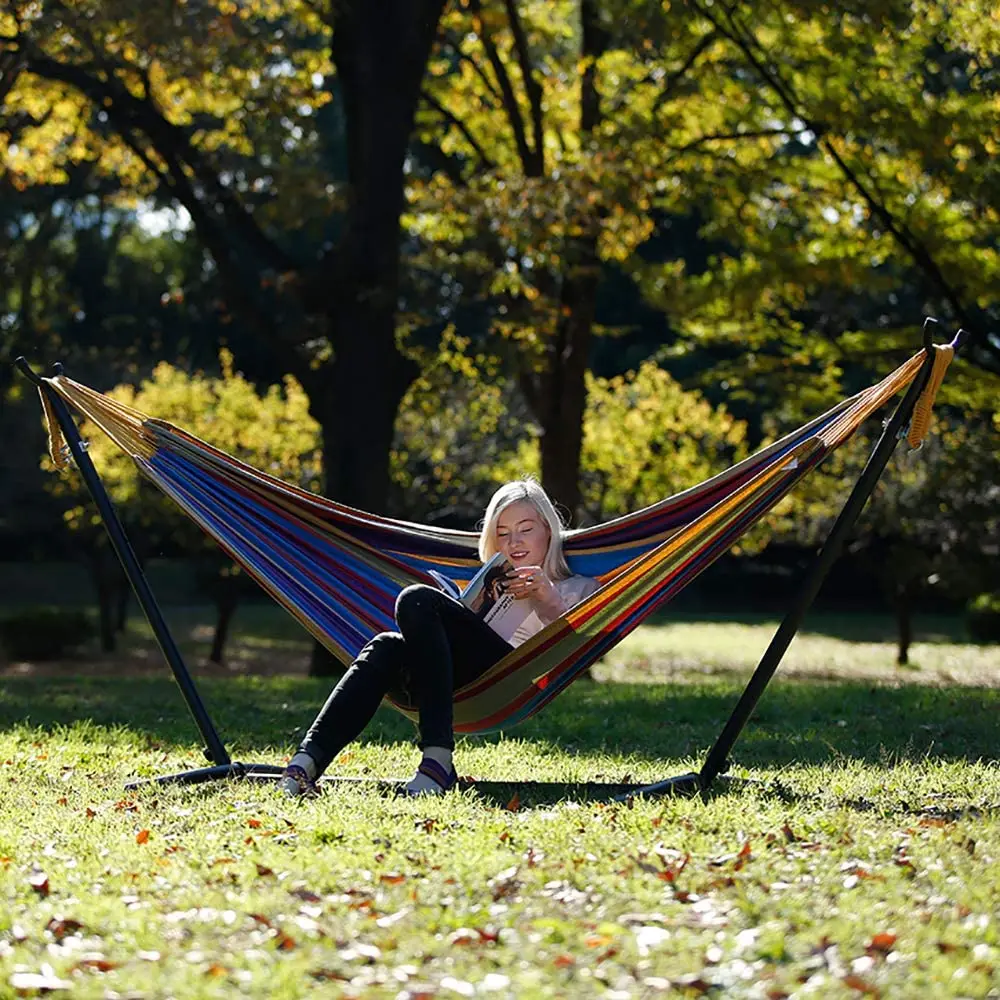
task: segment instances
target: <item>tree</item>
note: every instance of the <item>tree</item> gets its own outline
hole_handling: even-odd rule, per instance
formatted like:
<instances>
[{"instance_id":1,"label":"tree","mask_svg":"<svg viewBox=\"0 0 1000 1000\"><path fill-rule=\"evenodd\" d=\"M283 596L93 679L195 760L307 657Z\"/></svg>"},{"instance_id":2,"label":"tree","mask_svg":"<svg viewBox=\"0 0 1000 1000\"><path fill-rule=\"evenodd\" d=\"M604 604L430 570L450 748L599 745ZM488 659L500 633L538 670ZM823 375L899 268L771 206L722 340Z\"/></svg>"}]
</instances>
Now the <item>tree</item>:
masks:
<instances>
[{"instance_id":1,"label":"tree","mask_svg":"<svg viewBox=\"0 0 1000 1000\"><path fill-rule=\"evenodd\" d=\"M703 196L702 237L714 241L718 250L700 274L678 262L649 269L644 277L653 301L670 305L683 331L697 342L729 347L730 359L709 376L755 392L762 379L787 388L790 379L819 376L829 393L839 392L841 376L859 380L885 357L915 347L914 329L925 312L976 333L968 354L980 370L950 381L946 398L980 408L1000 373L1000 342L993 333L1000 315L996 278L1000 263L995 238L998 209L993 126L998 85L993 22L944 2L847 4L833 10L792 2L768 5L688 0L686 11L718 39L717 109L670 158Z\"/></svg>"},{"instance_id":2,"label":"tree","mask_svg":"<svg viewBox=\"0 0 1000 1000\"><path fill-rule=\"evenodd\" d=\"M399 400L417 371L396 346L395 316L399 284L398 247L404 164L421 79L443 0L399 0L383 5L229 0L180 7L164 0L145 5L140 16L125 0L38 3L16 2L1 17L5 127L0 146L16 186L58 182L72 163L88 162L117 179L130 198L156 195L184 206L225 287L225 307L266 345L280 371L294 373L305 387L323 431L327 492L338 499L376 511L385 507L392 428ZM362 413L365 433L352 432Z\"/></svg>"},{"instance_id":3,"label":"tree","mask_svg":"<svg viewBox=\"0 0 1000 1000\"><path fill-rule=\"evenodd\" d=\"M723 405L712 407L698 391L684 390L665 370L650 362L645 362L634 372L610 379L588 378L588 406L584 422L584 441L582 473L585 508L592 521L601 521L628 514L698 484L747 457L745 422L735 420Z\"/></svg>"},{"instance_id":4,"label":"tree","mask_svg":"<svg viewBox=\"0 0 1000 1000\"><path fill-rule=\"evenodd\" d=\"M997 568L1000 563L1000 446L996 414L993 422L947 418L939 420L919 452L897 459L880 482L870 504L860 520L852 546L878 581L896 618L898 633L898 664L907 665L913 636L913 617L920 599L928 594L937 599L966 600L1000 585Z\"/></svg>"},{"instance_id":5,"label":"tree","mask_svg":"<svg viewBox=\"0 0 1000 1000\"><path fill-rule=\"evenodd\" d=\"M0 18L5 124L0 150L19 187L61 178L67 163L94 162L136 197L156 196L183 205L225 288L224 309L253 332L277 371L293 373L305 388L323 435L324 492L340 501L376 512L385 510L389 488L389 455L398 404L418 369L397 347L396 312L400 289L399 244L405 161L421 80L444 0L392 0L378 5L322 0L217 0L180 7L166 0L143 5L141 14L126 0L16 0ZM315 672L332 672L332 662L318 653Z\"/></svg>"},{"instance_id":6,"label":"tree","mask_svg":"<svg viewBox=\"0 0 1000 1000\"><path fill-rule=\"evenodd\" d=\"M607 14L595 0L551 4L477 1L450 10L443 21L424 92L420 138L438 151L439 170L410 182L409 230L424 244L420 265L427 270L447 270L453 276L439 295L450 315L459 317L463 309L448 300L454 287L486 304L488 328L507 342L506 353L540 433L541 479L548 492L573 514L580 505L579 470L587 372L603 261L627 257L650 230L641 190L636 191L628 164L599 131L603 120L598 82L599 65L611 41Z\"/></svg>"}]
</instances>

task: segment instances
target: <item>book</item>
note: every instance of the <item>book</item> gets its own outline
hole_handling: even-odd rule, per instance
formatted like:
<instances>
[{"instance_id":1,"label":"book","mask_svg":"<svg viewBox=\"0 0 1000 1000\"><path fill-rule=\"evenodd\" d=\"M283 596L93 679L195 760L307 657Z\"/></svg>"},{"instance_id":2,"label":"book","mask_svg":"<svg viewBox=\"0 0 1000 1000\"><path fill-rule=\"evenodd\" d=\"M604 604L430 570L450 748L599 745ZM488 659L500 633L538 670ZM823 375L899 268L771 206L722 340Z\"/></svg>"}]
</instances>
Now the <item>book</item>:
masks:
<instances>
[{"instance_id":1,"label":"book","mask_svg":"<svg viewBox=\"0 0 1000 1000\"><path fill-rule=\"evenodd\" d=\"M534 610L530 601L516 599L503 588L507 576L514 568L511 562L499 551L485 563L480 568L464 589L460 589L452 580L435 571L430 571L432 575L446 593L460 601L477 615L506 641L510 640L522 623Z\"/></svg>"}]
</instances>

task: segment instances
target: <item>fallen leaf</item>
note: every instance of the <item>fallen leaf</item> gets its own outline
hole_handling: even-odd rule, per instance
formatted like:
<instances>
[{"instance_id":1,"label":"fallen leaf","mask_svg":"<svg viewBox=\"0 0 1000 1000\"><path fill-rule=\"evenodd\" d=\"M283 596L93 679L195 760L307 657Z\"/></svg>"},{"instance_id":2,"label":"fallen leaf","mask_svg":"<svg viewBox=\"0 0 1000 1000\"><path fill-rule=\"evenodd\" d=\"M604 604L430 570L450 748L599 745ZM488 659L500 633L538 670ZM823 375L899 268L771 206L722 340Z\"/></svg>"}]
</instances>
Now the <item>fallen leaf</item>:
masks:
<instances>
[{"instance_id":1,"label":"fallen leaf","mask_svg":"<svg viewBox=\"0 0 1000 1000\"><path fill-rule=\"evenodd\" d=\"M83 959L74 967L78 969L89 969L97 972L104 973L112 971L118 967L118 965L105 959L93 957Z\"/></svg>"},{"instance_id":2,"label":"fallen leaf","mask_svg":"<svg viewBox=\"0 0 1000 1000\"><path fill-rule=\"evenodd\" d=\"M508 802L505 808L509 811L515 812L519 810L520 806L520 797L518 792L515 792L514 794Z\"/></svg>"},{"instance_id":3,"label":"fallen leaf","mask_svg":"<svg viewBox=\"0 0 1000 1000\"><path fill-rule=\"evenodd\" d=\"M377 926L384 929L393 925L406 917L410 911L408 908L404 908L392 914L379 917L376 921Z\"/></svg>"},{"instance_id":4,"label":"fallen leaf","mask_svg":"<svg viewBox=\"0 0 1000 1000\"><path fill-rule=\"evenodd\" d=\"M872 984L868 982L861 977L853 974L847 974L842 980L845 985L865 994L876 998L880 995L878 989Z\"/></svg>"},{"instance_id":5,"label":"fallen leaf","mask_svg":"<svg viewBox=\"0 0 1000 1000\"><path fill-rule=\"evenodd\" d=\"M136 843L141 845L147 843L150 838L150 829L141 829L136 836Z\"/></svg>"},{"instance_id":6,"label":"fallen leaf","mask_svg":"<svg viewBox=\"0 0 1000 1000\"><path fill-rule=\"evenodd\" d=\"M881 932L873 935L867 947L867 951L876 951L884 954L891 951L897 939L897 935L890 932Z\"/></svg>"},{"instance_id":7,"label":"fallen leaf","mask_svg":"<svg viewBox=\"0 0 1000 1000\"><path fill-rule=\"evenodd\" d=\"M458 994L462 996L473 997L476 992L475 986L469 982L460 980L452 976L444 976L440 983L441 988Z\"/></svg>"},{"instance_id":8,"label":"fallen leaf","mask_svg":"<svg viewBox=\"0 0 1000 1000\"><path fill-rule=\"evenodd\" d=\"M348 982L350 977L333 970L327 969L315 969L310 974L311 977L319 981L329 981Z\"/></svg>"},{"instance_id":9,"label":"fallen leaf","mask_svg":"<svg viewBox=\"0 0 1000 1000\"><path fill-rule=\"evenodd\" d=\"M96 816L96 811L92 808L88 806L85 812L86 818L91 819Z\"/></svg>"},{"instance_id":10,"label":"fallen leaf","mask_svg":"<svg viewBox=\"0 0 1000 1000\"><path fill-rule=\"evenodd\" d=\"M29 880L29 885L33 891L44 897L49 895L50 889L48 877L44 872L37 872L30 876Z\"/></svg>"},{"instance_id":11,"label":"fallen leaf","mask_svg":"<svg viewBox=\"0 0 1000 1000\"><path fill-rule=\"evenodd\" d=\"M274 875L273 869L259 863L255 863L256 870L258 877L265 877Z\"/></svg>"},{"instance_id":12,"label":"fallen leaf","mask_svg":"<svg viewBox=\"0 0 1000 1000\"><path fill-rule=\"evenodd\" d=\"M515 865L498 873L493 879L489 880L487 884L491 888L494 901L497 901L516 892L520 885L517 876L519 868Z\"/></svg>"},{"instance_id":13,"label":"fallen leaf","mask_svg":"<svg viewBox=\"0 0 1000 1000\"><path fill-rule=\"evenodd\" d=\"M247 822L248 826L253 829L259 829L262 825L260 819L250 818Z\"/></svg>"},{"instance_id":14,"label":"fallen leaf","mask_svg":"<svg viewBox=\"0 0 1000 1000\"><path fill-rule=\"evenodd\" d=\"M558 968L565 968L570 967L576 964L575 959L571 956L567 954L562 954L553 959L553 965Z\"/></svg>"},{"instance_id":15,"label":"fallen leaf","mask_svg":"<svg viewBox=\"0 0 1000 1000\"><path fill-rule=\"evenodd\" d=\"M399 873L386 873L381 875L379 881L384 884L393 885L400 884L406 880L406 876Z\"/></svg>"},{"instance_id":16,"label":"fallen leaf","mask_svg":"<svg viewBox=\"0 0 1000 1000\"><path fill-rule=\"evenodd\" d=\"M61 940L66 937L73 934L82 929L83 925L77 920L70 918L59 918L53 917L46 925L46 930L50 932L57 940Z\"/></svg>"}]
</instances>

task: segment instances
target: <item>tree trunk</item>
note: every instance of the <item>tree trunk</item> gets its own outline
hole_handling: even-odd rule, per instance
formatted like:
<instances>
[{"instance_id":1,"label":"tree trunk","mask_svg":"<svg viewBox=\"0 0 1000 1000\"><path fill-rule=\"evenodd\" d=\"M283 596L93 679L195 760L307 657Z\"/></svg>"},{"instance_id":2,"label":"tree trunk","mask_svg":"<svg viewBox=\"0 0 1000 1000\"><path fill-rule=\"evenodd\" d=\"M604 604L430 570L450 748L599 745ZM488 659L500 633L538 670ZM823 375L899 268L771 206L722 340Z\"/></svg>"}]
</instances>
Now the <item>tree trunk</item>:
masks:
<instances>
[{"instance_id":1,"label":"tree trunk","mask_svg":"<svg viewBox=\"0 0 1000 1000\"><path fill-rule=\"evenodd\" d=\"M122 580L117 588L116 601L115 624L115 631L120 633L124 632L127 624L131 590L131 588L127 580Z\"/></svg>"},{"instance_id":2,"label":"tree trunk","mask_svg":"<svg viewBox=\"0 0 1000 1000\"><path fill-rule=\"evenodd\" d=\"M542 381L543 391L540 402L542 411L539 415L543 430L540 443L542 484L551 498L567 511L571 522L575 523L580 503L579 477L583 436L583 422L586 403L586 377L595 311L598 274L595 249L592 242L588 247L576 247L582 258L564 278L560 299L562 311L547 371Z\"/></svg>"},{"instance_id":3,"label":"tree trunk","mask_svg":"<svg viewBox=\"0 0 1000 1000\"><path fill-rule=\"evenodd\" d=\"M579 478L586 399L585 377L588 367L600 272L597 250L598 218L591 218L587 233L566 247L567 268L563 275L556 335L548 361L548 368L542 380L539 419L542 425L541 452L542 484L552 499L567 510L571 520L575 524L580 502ZM585 67L581 79L581 105L580 128L582 144L586 147L601 119L600 100L596 84L596 61L606 49L609 37L601 23L597 0L581 0L580 11L582 34L581 59Z\"/></svg>"},{"instance_id":4,"label":"tree trunk","mask_svg":"<svg viewBox=\"0 0 1000 1000\"><path fill-rule=\"evenodd\" d=\"M393 0L389 3L336 5L332 51L343 101L347 140L350 199L344 234L319 285L327 307L327 327L335 358L310 388L311 409L322 428L326 496L373 513L384 513L389 497L389 457L399 403L419 369L396 349L395 322L400 286L400 218L404 203L404 162L420 93L420 87L444 0ZM317 643L309 672L311 676L337 674L333 657Z\"/></svg>"},{"instance_id":5,"label":"tree trunk","mask_svg":"<svg viewBox=\"0 0 1000 1000\"><path fill-rule=\"evenodd\" d=\"M222 598L216 602L217 618L209 660L214 663L221 665L224 663L224 653L231 623L239 602L234 595Z\"/></svg>"},{"instance_id":6,"label":"tree trunk","mask_svg":"<svg viewBox=\"0 0 1000 1000\"><path fill-rule=\"evenodd\" d=\"M98 541L93 551L87 554L86 560L98 600L99 630L102 651L108 653L116 651L115 602L118 581L114 572L117 564L107 546Z\"/></svg>"},{"instance_id":7,"label":"tree trunk","mask_svg":"<svg viewBox=\"0 0 1000 1000\"><path fill-rule=\"evenodd\" d=\"M893 601L893 608L897 622L898 640L897 665L906 667L909 663L909 649L913 640L912 617L912 595L909 587L903 587L898 590Z\"/></svg>"}]
</instances>

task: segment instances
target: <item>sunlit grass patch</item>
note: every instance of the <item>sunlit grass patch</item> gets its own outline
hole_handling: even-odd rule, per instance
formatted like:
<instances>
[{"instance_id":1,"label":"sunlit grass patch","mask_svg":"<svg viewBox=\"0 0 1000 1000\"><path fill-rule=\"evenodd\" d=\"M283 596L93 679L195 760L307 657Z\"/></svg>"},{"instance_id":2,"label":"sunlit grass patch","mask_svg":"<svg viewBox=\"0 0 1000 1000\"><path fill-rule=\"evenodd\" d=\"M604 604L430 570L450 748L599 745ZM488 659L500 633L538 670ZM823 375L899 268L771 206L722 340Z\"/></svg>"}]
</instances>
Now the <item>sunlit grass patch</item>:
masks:
<instances>
[{"instance_id":1,"label":"sunlit grass patch","mask_svg":"<svg viewBox=\"0 0 1000 1000\"><path fill-rule=\"evenodd\" d=\"M203 765L196 732L172 682L146 678L20 679L5 684L0 705L0 997L44 983L77 996L290 997L305 995L574 996L715 995L724 996L849 996L878 989L884 996L988 996L1000 966L1000 784L994 746L1000 693L983 689L878 688L856 683L784 681L768 692L736 752L735 780L702 799L596 802L574 792L576 782L654 781L696 767L739 691L730 678L710 677L675 685L579 683L536 718L507 734L460 740L458 768L481 784L441 800L406 801L369 782L331 784L317 801L289 802L264 783L228 782L205 787L124 789L125 781ZM325 683L299 678L238 677L204 683L205 701L239 759L278 761L288 752L327 690ZM416 761L410 725L382 711L364 741L347 748L332 770L359 778L404 776Z\"/></svg>"}]
</instances>

